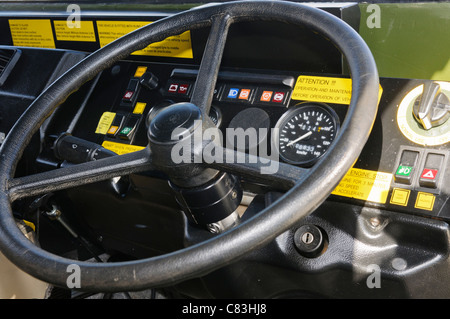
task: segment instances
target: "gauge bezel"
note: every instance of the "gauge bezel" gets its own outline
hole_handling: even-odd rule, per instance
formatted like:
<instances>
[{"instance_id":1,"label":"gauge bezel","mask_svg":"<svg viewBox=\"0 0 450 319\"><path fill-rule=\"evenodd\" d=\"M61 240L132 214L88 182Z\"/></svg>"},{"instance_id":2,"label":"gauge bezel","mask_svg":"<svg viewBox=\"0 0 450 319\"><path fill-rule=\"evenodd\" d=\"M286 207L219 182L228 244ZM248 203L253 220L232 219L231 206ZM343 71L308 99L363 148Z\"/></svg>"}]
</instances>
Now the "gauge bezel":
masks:
<instances>
[{"instance_id":1,"label":"gauge bezel","mask_svg":"<svg viewBox=\"0 0 450 319\"><path fill-rule=\"evenodd\" d=\"M304 167L310 167L316 163L322 156L327 153L328 149L323 153L319 156L309 160L303 161L294 161L284 156L283 155L279 148L280 145L279 140L279 132L281 128L285 125L285 123L291 119L293 115L301 109L312 106L318 108L327 113L331 118L333 122L335 129L335 135L333 140L328 148L329 148L336 138L339 133L340 127L340 120L338 115L335 110L328 105L324 103L312 102L303 102L294 105L289 108L285 113L283 113L276 123L274 132L272 137L273 139L272 143L277 149L279 157L282 161L287 163Z\"/></svg>"}]
</instances>

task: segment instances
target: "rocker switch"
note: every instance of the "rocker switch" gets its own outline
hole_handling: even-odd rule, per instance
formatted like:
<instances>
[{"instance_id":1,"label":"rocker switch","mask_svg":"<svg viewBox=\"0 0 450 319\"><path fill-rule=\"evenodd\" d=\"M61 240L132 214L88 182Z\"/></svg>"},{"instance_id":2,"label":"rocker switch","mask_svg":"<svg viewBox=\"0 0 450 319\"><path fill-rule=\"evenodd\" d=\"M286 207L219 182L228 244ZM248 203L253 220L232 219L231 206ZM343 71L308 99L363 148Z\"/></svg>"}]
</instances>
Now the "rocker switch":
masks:
<instances>
[{"instance_id":1,"label":"rocker switch","mask_svg":"<svg viewBox=\"0 0 450 319\"><path fill-rule=\"evenodd\" d=\"M394 178L396 183L400 183L404 184L411 185L412 180L415 170L419 156L419 152L410 150L404 150L401 156L399 166L398 164Z\"/></svg>"},{"instance_id":2,"label":"rocker switch","mask_svg":"<svg viewBox=\"0 0 450 319\"><path fill-rule=\"evenodd\" d=\"M437 184L439 179L440 171L442 170L442 166L444 162L444 155L435 153L428 153L426 159L425 164L421 173L419 180L419 185L423 187L432 188L437 188Z\"/></svg>"}]
</instances>

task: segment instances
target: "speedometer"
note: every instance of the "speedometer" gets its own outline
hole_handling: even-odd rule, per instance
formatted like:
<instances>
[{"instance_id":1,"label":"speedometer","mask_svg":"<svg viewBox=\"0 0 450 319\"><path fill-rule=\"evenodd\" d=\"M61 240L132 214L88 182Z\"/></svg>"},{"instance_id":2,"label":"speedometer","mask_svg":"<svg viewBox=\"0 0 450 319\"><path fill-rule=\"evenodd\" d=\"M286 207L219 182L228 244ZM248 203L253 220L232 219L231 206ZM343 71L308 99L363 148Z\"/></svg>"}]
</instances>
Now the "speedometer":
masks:
<instances>
[{"instance_id":1,"label":"speedometer","mask_svg":"<svg viewBox=\"0 0 450 319\"><path fill-rule=\"evenodd\" d=\"M276 124L274 137L277 144L280 158L286 162L293 164L307 166L314 164L320 157L324 155L335 138L339 128L339 119L334 110L327 106L320 104L304 103L295 106L285 113Z\"/></svg>"}]
</instances>

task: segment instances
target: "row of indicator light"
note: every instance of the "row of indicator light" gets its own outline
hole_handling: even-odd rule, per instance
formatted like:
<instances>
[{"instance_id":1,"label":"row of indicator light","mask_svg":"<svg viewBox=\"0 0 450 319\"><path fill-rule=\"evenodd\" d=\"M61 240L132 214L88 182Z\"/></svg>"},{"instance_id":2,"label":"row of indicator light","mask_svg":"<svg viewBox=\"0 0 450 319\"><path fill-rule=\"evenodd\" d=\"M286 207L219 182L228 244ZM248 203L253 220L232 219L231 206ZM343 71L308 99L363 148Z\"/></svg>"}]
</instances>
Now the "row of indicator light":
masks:
<instances>
[{"instance_id":1,"label":"row of indicator light","mask_svg":"<svg viewBox=\"0 0 450 319\"><path fill-rule=\"evenodd\" d=\"M284 100L285 94L284 92L264 91L263 91L261 95L260 100L262 102L271 102L282 103ZM250 97L251 93L251 89L230 88L228 92L227 98L232 99L248 100Z\"/></svg>"},{"instance_id":2,"label":"row of indicator light","mask_svg":"<svg viewBox=\"0 0 450 319\"><path fill-rule=\"evenodd\" d=\"M250 96L252 90L248 89L230 88L227 97L231 99L235 99L248 100Z\"/></svg>"},{"instance_id":3,"label":"row of indicator light","mask_svg":"<svg viewBox=\"0 0 450 319\"><path fill-rule=\"evenodd\" d=\"M189 88L189 84L183 84L171 83L168 88L168 92L173 93L183 94L187 94Z\"/></svg>"}]
</instances>

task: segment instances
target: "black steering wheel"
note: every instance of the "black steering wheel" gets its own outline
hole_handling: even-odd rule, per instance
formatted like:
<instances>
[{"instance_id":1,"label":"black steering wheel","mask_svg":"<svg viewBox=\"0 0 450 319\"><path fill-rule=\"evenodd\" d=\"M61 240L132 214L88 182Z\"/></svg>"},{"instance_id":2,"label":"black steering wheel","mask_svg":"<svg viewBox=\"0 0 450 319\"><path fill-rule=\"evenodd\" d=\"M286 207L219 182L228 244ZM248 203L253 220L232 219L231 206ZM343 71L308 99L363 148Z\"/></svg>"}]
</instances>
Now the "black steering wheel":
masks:
<instances>
[{"instance_id":1,"label":"black steering wheel","mask_svg":"<svg viewBox=\"0 0 450 319\"><path fill-rule=\"evenodd\" d=\"M77 264L81 271L81 291L131 291L172 284L203 275L233 262L245 254L266 244L285 231L320 205L332 191L356 160L369 136L377 112L379 83L376 65L369 49L359 35L343 21L321 10L299 4L276 1L239 1L197 8L159 20L119 39L91 54L58 79L37 98L12 128L5 140L0 151L0 249L4 255L20 268L35 277L58 286L66 286L69 266ZM49 253L31 243L16 226L11 207L12 202L24 198L107 179L114 177L158 168L153 161L157 152L150 146L137 152L63 168L24 177L14 177L17 164L33 135L44 121L71 94L97 74L135 51L145 48L149 44L186 31L211 26L211 31L200 67L191 102L199 108L202 114L208 114L229 26L237 21L274 20L309 28L333 42L347 59L352 77L352 91L351 102L340 133L327 153L311 169L303 169L280 163L276 174L260 175L261 180L278 187L291 188L281 198L268 208L236 227L203 242L172 253L141 260L112 263L94 263L71 260ZM261 172L258 164L240 163L208 163L209 169L225 170L238 175L246 174L252 176Z\"/></svg>"}]
</instances>

